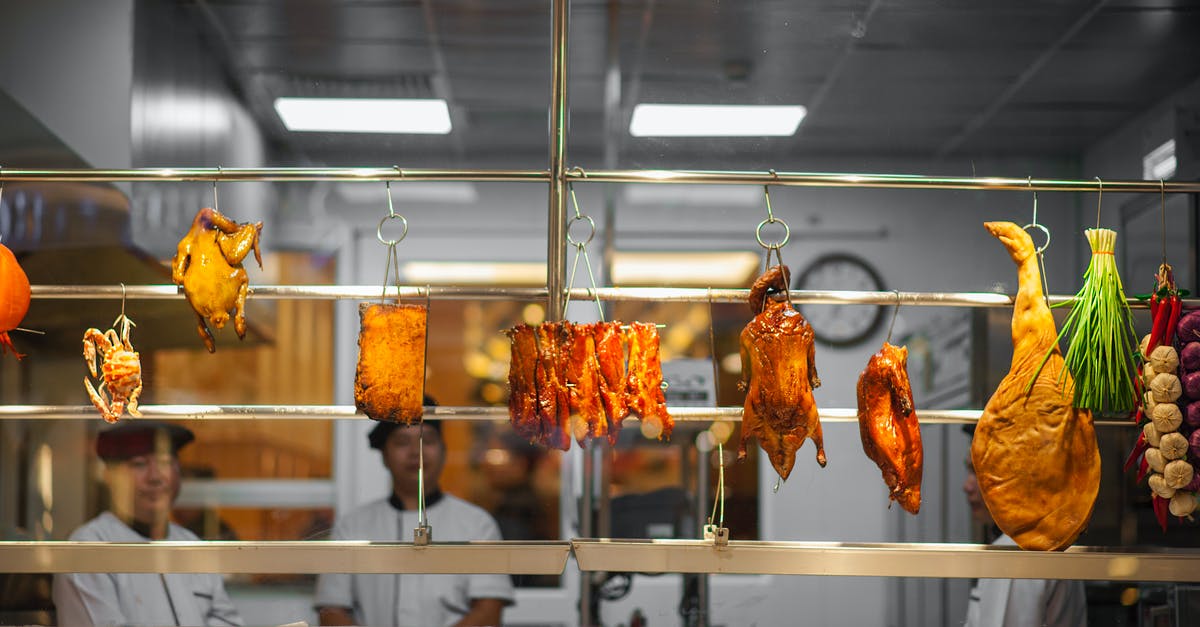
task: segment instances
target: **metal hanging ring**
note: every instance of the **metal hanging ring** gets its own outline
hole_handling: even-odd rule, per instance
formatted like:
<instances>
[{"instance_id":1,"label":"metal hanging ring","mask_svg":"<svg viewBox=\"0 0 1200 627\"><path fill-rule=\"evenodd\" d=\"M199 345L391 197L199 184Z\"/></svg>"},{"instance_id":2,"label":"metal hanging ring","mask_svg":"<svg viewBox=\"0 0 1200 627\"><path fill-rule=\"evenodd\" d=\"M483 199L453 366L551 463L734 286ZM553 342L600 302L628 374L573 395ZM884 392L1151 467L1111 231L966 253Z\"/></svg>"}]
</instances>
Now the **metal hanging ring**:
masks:
<instances>
[{"instance_id":1,"label":"metal hanging ring","mask_svg":"<svg viewBox=\"0 0 1200 627\"><path fill-rule=\"evenodd\" d=\"M1044 225L1035 223L1031 223L1023 226L1022 228L1027 231L1031 229L1038 229L1045 235L1046 239L1043 245L1035 249L1035 254L1042 254L1048 247L1051 239L1049 230Z\"/></svg>"},{"instance_id":2,"label":"metal hanging ring","mask_svg":"<svg viewBox=\"0 0 1200 627\"><path fill-rule=\"evenodd\" d=\"M584 246L593 240L596 230L594 221L589 215L577 215L569 220L567 224L567 239L569 244L576 246ZM571 235L571 227L574 223L586 221L590 228L587 238L581 242L574 239Z\"/></svg>"},{"instance_id":3,"label":"metal hanging ring","mask_svg":"<svg viewBox=\"0 0 1200 627\"><path fill-rule=\"evenodd\" d=\"M403 215L397 214L384 216L381 220L377 228L377 237L380 242L388 246L394 246L406 237L408 230L408 224L407 220ZM401 220L403 228L401 235L397 239L389 240L385 239L382 233L382 229L385 223L391 219L397 219Z\"/></svg>"},{"instance_id":4,"label":"metal hanging ring","mask_svg":"<svg viewBox=\"0 0 1200 627\"><path fill-rule=\"evenodd\" d=\"M756 239L759 245L764 248L769 250L773 249L777 250L787 244L790 238L790 228L784 220L769 218L759 223L756 229ZM784 234L783 238L780 242L771 244L766 243L762 236L762 230L764 226L772 223L777 223L782 225L784 229Z\"/></svg>"}]
</instances>

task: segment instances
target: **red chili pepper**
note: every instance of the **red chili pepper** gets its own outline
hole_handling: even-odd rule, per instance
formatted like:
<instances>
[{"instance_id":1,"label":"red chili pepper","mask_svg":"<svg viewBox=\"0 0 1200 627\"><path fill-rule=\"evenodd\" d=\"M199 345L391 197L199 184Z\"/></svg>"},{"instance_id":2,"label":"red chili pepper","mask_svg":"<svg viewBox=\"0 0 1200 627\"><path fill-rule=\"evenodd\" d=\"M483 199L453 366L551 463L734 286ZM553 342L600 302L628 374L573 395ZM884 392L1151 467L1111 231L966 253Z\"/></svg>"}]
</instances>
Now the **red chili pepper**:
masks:
<instances>
[{"instance_id":1,"label":"red chili pepper","mask_svg":"<svg viewBox=\"0 0 1200 627\"><path fill-rule=\"evenodd\" d=\"M1155 515L1163 532L1166 533L1167 529L1167 515L1169 502L1161 497L1156 495L1152 497L1153 508Z\"/></svg>"},{"instance_id":2,"label":"red chili pepper","mask_svg":"<svg viewBox=\"0 0 1200 627\"><path fill-rule=\"evenodd\" d=\"M1157 314L1160 304L1160 300L1156 290L1156 292L1151 294L1149 298L1149 308L1153 327L1154 322L1157 318Z\"/></svg>"},{"instance_id":3,"label":"red chili pepper","mask_svg":"<svg viewBox=\"0 0 1200 627\"><path fill-rule=\"evenodd\" d=\"M1152 330L1146 352L1146 356L1162 343L1168 330L1167 328L1169 320L1170 309L1169 301L1164 303L1160 304L1152 320Z\"/></svg>"},{"instance_id":4,"label":"red chili pepper","mask_svg":"<svg viewBox=\"0 0 1200 627\"><path fill-rule=\"evenodd\" d=\"M1145 477L1149 470L1149 465L1147 461L1143 455L1142 461L1140 462L1138 474L1137 478L1137 482L1140 483Z\"/></svg>"},{"instance_id":5,"label":"red chili pepper","mask_svg":"<svg viewBox=\"0 0 1200 627\"><path fill-rule=\"evenodd\" d=\"M1147 445L1144 432L1140 434L1138 439L1126 460L1123 467L1123 472L1128 472L1134 465L1140 456L1143 454L1147 447Z\"/></svg>"},{"instance_id":6,"label":"red chili pepper","mask_svg":"<svg viewBox=\"0 0 1200 627\"><path fill-rule=\"evenodd\" d=\"M1182 301L1177 293L1171 295L1170 302L1170 313L1164 340L1164 344L1171 345L1181 313L1182 307Z\"/></svg>"}]
</instances>

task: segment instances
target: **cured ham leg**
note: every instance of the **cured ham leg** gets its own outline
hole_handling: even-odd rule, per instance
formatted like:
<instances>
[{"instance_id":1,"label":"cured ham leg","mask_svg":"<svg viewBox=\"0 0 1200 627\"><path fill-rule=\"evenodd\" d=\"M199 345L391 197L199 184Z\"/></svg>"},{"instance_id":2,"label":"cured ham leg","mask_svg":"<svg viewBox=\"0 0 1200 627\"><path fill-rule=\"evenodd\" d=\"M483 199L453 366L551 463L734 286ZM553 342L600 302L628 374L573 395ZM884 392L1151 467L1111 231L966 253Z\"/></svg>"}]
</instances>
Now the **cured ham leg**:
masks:
<instances>
[{"instance_id":1,"label":"cured ham leg","mask_svg":"<svg viewBox=\"0 0 1200 627\"><path fill-rule=\"evenodd\" d=\"M820 383L815 364L814 336L810 326L801 314L794 309L786 295L789 276L786 266L774 266L757 280L751 290L749 301L757 316L743 329L740 338L742 377L738 388L746 391L739 458L744 458L747 443L751 437L757 438L780 477L786 481L795 462L795 455L806 437L812 439L817 449L817 461L823 467L827 465L818 411L812 392Z\"/></svg>"},{"instance_id":2,"label":"cured ham leg","mask_svg":"<svg viewBox=\"0 0 1200 627\"><path fill-rule=\"evenodd\" d=\"M907 512L918 514L922 497L920 493L923 469L923 452L921 436L907 371L907 347L898 347L885 342L880 351L871 357L857 384L858 417L863 448L867 456L878 465L889 490L890 499L898 502Z\"/></svg>"},{"instance_id":3,"label":"cured ham leg","mask_svg":"<svg viewBox=\"0 0 1200 627\"><path fill-rule=\"evenodd\" d=\"M626 381L626 397L629 407L646 425L650 433L658 433L658 439L669 439L673 429L673 420L667 412L662 385L662 373L659 352L659 337L656 324L635 322L630 325L627 335L629 343L629 365Z\"/></svg>"},{"instance_id":4,"label":"cured ham leg","mask_svg":"<svg viewBox=\"0 0 1200 627\"><path fill-rule=\"evenodd\" d=\"M629 415L629 409L624 395L626 372L625 353L622 340L622 334L619 322L601 322L592 325L592 332L594 337L596 353L600 373L599 388L600 397L607 416L607 433L610 443L615 444L619 433L622 421Z\"/></svg>"},{"instance_id":5,"label":"cured ham leg","mask_svg":"<svg viewBox=\"0 0 1200 627\"><path fill-rule=\"evenodd\" d=\"M359 338L359 354L355 382L355 401L357 409L374 420L410 423L423 417L423 401L427 311L424 305L363 304L360 307L361 328Z\"/></svg>"},{"instance_id":6,"label":"cured ham leg","mask_svg":"<svg viewBox=\"0 0 1200 627\"><path fill-rule=\"evenodd\" d=\"M563 325L550 322L544 322L538 326L536 332L538 357L535 370L535 381L537 392L537 415L542 424L542 442L546 445L568 451L570 446L569 423L570 401L565 376L569 344L562 341Z\"/></svg>"},{"instance_id":7,"label":"cured ham leg","mask_svg":"<svg viewBox=\"0 0 1200 627\"><path fill-rule=\"evenodd\" d=\"M1055 323L1043 295L1034 247L1030 235L1014 223L990 222L983 226L1006 247L1018 270L1018 290L1011 324L1014 349L1010 370L988 402L976 428L971 451L981 495L997 526L1025 550L1063 550L1070 546L1087 525L1099 490L1100 460L1091 412L1071 407L1075 383L1069 372L1064 372L1064 361L1058 347ZM1038 368L1047 352L1051 353L1039 373Z\"/></svg>"},{"instance_id":8,"label":"cured ham leg","mask_svg":"<svg viewBox=\"0 0 1200 627\"><path fill-rule=\"evenodd\" d=\"M606 437L608 433L608 422L602 402L600 391L601 380L599 363L597 359L595 339L592 324L576 324L564 321L563 326L567 331L565 335L570 337L569 352L566 371L566 383L568 388L571 419L571 431L581 446L588 437Z\"/></svg>"},{"instance_id":9,"label":"cured ham leg","mask_svg":"<svg viewBox=\"0 0 1200 627\"><path fill-rule=\"evenodd\" d=\"M509 404L510 419L515 432L530 441L542 442L543 437L543 425L537 413L538 403L535 374L538 358L536 330L528 324L520 324L506 331L511 343L511 357L508 380L510 389Z\"/></svg>"}]
</instances>

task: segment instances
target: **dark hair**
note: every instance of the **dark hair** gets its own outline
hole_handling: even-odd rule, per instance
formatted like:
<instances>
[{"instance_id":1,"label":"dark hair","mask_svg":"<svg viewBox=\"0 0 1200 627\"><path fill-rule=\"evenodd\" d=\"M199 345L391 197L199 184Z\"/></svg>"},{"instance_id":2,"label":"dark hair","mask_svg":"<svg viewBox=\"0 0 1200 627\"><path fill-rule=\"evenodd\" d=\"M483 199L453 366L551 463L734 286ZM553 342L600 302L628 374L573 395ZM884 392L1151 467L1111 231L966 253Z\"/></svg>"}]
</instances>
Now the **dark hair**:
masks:
<instances>
[{"instance_id":1,"label":"dark hair","mask_svg":"<svg viewBox=\"0 0 1200 627\"><path fill-rule=\"evenodd\" d=\"M100 432L97 436L95 447L97 455L105 461L122 461L136 456L154 453L169 444L171 455L176 455L179 450L194 440L194 433L185 427L174 424L150 420L125 421L113 428Z\"/></svg>"},{"instance_id":2,"label":"dark hair","mask_svg":"<svg viewBox=\"0 0 1200 627\"><path fill-rule=\"evenodd\" d=\"M386 441L393 431L403 427L410 426L403 423L395 422L384 422L380 421L375 426L368 434L368 440L370 448L379 450L383 450ZM421 420L413 425L427 424L437 432L440 440L442 431L442 425L440 420L433 420L427 421ZM424 395L423 402L425 406L437 406L438 404L434 398L428 395Z\"/></svg>"}]
</instances>

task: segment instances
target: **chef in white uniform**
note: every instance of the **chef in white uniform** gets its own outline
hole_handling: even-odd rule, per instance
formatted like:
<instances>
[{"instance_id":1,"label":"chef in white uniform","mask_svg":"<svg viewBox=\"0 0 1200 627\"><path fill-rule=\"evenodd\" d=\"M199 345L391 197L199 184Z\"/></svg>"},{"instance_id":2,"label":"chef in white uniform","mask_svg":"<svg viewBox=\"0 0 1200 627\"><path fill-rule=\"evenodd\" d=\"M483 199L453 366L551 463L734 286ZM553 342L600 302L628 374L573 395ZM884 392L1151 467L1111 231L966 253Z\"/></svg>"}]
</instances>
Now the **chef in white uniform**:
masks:
<instances>
[{"instance_id":1,"label":"chef in white uniform","mask_svg":"<svg viewBox=\"0 0 1200 627\"><path fill-rule=\"evenodd\" d=\"M1082 582L1068 580L1021 579L980 579L970 592L965 627L1087 627L1086 591ZM976 475L968 460L968 474L963 486L974 519L989 526L994 524L980 493ZM996 546L1017 546L1008 535L1001 534L992 544Z\"/></svg>"},{"instance_id":2,"label":"chef in white uniform","mask_svg":"<svg viewBox=\"0 0 1200 627\"><path fill-rule=\"evenodd\" d=\"M380 422L369 434L370 447L381 451L383 462L393 478L392 495L365 505L340 518L333 530L331 540L362 540L392 542L411 542L417 525L419 440L423 437L426 516L435 541L501 540L498 525L485 510L439 490L438 481L446 454L439 423L431 421L411 426ZM457 575L408 575L322 574L318 578L315 602L323 625L387 625L429 627L501 624L502 608L512 603L513 589L509 575L485 574Z\"/></svg>"},{"instance_id":3,"label":"chef in white uniform","mask_svg":"<svg viewBox=\"0 0 1200 627\"><path fill-rule=\"evenodd\" d=\"M171 509L180 489L180 474L177 451L195 438L185 427L152 421L127 421L97 435L96 452L105 463L105 479L111 494L111 508L84 524L70 536L70 540L108 542L197 541L195 534L169 521ZM225 591L221 577L215 574L105 573L65 573L54 576L53 593L59 626L105 625L148 625L209 626L242 625L241 619Z\"/></svg>"}]
</instances>

